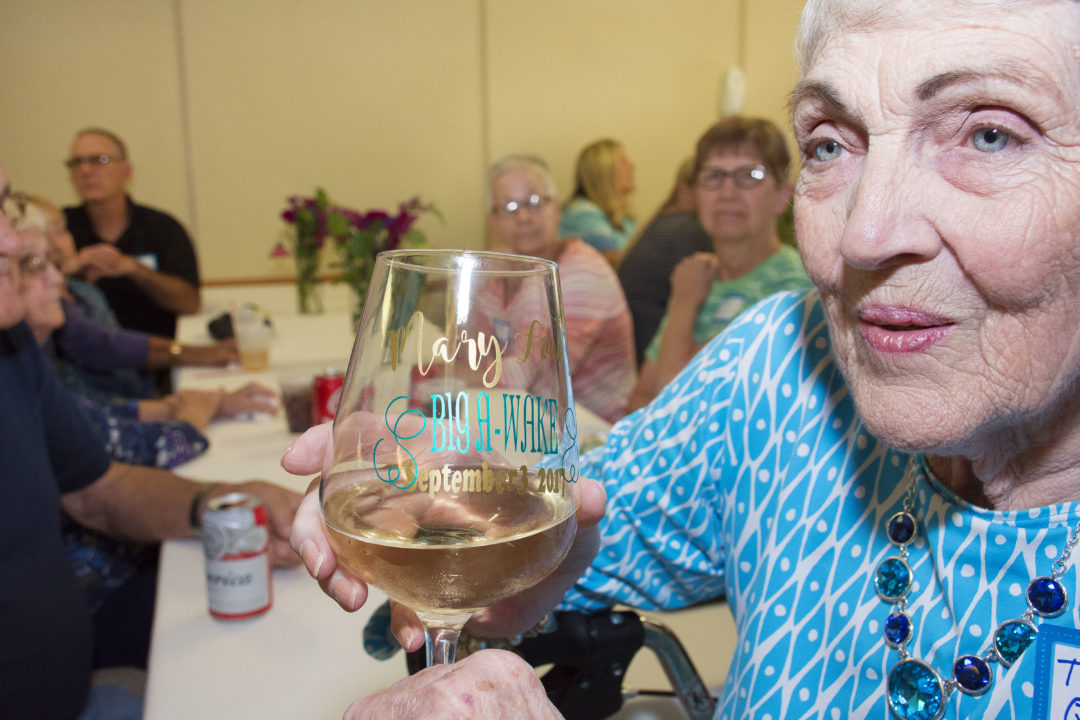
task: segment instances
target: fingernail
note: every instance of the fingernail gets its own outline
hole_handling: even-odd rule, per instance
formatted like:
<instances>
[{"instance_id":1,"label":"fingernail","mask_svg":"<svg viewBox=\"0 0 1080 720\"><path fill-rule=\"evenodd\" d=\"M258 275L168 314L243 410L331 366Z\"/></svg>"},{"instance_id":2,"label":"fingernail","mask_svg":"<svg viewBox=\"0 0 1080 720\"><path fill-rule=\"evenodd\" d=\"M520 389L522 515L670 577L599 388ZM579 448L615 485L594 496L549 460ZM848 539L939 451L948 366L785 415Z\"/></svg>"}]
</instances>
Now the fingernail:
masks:
<instances>
[{"instance_id":1,"label":"fingernail","mask_svg":"<svg viewBox=\"0 0 1080 720\"><path fill-rule=\"evenodd\" d=\"M282 462L293 450L295 445L291 444L283 451L281 458Z\"/></svg>"},{"instance_id":2,"label":"fingernail","mask_svg":"<svg viewBox=\"0 0 1080 720\"><path fill-rule=\"evenodd\" d=\"M406 639L407 643L406 647L410 652L419 647L424 643L423 633L415 628L409 627L407 630L407 635Z\"/></svg>"},{"instance_id":3,"label":"fingernail","mask_svg":"<svg viewBox=\"0 0 1080 720\"><path fill-rule=\"evenodd\" d=\"M306 540L302 545L300 553L309 572L313 578L317 578L320 570L325 558L322 552L319 551L314 542L310 540Z\"/></svg>"},{"instance_id":4,"label":"fingernail","mask_svg":"<svg viewBox=\"0 0 1080 720\"><path fill-rule=\"evenodd\" d=\"M357 587L344 578L336 575L331 581L329 586L333 597L340 602L344 599L349 600L345 605L352 610L356 608Z\"/></svg>"}]
</instances>

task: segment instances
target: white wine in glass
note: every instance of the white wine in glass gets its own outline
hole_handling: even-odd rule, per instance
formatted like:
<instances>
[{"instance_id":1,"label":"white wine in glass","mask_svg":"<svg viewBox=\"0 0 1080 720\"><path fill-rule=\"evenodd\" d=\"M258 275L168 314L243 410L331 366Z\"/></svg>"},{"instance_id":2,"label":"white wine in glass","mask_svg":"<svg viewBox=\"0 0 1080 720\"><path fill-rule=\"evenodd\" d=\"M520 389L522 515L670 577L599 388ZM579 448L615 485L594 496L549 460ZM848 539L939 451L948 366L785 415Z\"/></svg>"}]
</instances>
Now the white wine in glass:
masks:
<instances>
[{"instance_id":1,"label":"white wine in glass","mask_svg":"<svg viewBox=\"0 0 1080 720\"><path fill-rule=\"evenodd\" d=\"M334 424L334 461L319 490L324 518L339 564L417 612L426 629L428 665L453 661L459 631L472 613L525 590L547 577L566 556L576 531L578 452L577 425L570 384L556 264L530 257L471 251L396 251L379 254Z\"/></svg>"}]
</instances>

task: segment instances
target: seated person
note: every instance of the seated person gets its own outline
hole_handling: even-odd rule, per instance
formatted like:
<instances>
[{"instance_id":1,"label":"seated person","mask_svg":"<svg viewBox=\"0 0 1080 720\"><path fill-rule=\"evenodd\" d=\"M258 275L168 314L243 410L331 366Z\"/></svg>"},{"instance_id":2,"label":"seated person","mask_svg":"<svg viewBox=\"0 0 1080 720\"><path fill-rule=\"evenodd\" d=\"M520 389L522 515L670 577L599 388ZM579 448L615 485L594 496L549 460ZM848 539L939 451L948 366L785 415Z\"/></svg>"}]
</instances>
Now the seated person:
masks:
<instances>
[{"instance_id":1,"label":"seated person","mask_svg":"<svg viewBox=\"0 0 1080 720\"><path fill-rule=\"evenodd\" d=\"M55 367L66 385L82 394L104 402L114 396L141 398L154 397L158 392L151 371L176 365L222 366L239 360L235 340L231 338L212 345L180 344L170 338L120 328L100 288L74 277L79 271L79 258L62 212L56 206L39 197L16 193L13 200L23 204L23 216L19 228L43 225L49 240L49 256L67 278L63 299L65 323L52 334Z\"/></svg>"},{"instance_id":2,"label":"seated person","mask_svg":"<svg viewBox=\"0 0 1080 720\"><path fill-rule=\"evenodd\" d=\"M649 406L615 426L604 449L585 456L580 475L601 479L610 493L599 552L569 598L579 607L681 607L724 593L736 624L731 661L714 714L715 719L1059 718L1075 709L1080 535L1080 326L1075 319L1080 293L1080 72L1080 4L1071 0L986 6L967 2L808 0L798 33L801 79L791 96L794 133L804 158L795 202L797 237L814 290L774 294L731 322ZM430 668L348 708L346 718L557 717L534 672L515 655L484 650L451 667ZM355 609L366 594L362 582L334 563L313 492L296 513L294 540L310 570L345 608ZM504 635L527 630L544 611L539 587L473 617ZM295 442L283 461L307 476L326 465L329 433L323 428ZM399 607L394 624L406 649L422 644L419 623Z\"/></svg>"},{"instance_id":3,"label":"seated person","mask_svg":"<svg viewBox=\"0 0 1080 720\"><path fill-rule=\"evenodd\" d=\"M698 141L693 174L699 222L713 242L712 252L691 254L679 261L671 275L671 291L666 314L646 351L639 379L628 404L629 411L645 406L692 359L696 352L747 307L777 291L811 287L796 250L781 243L776 225L791 197L792 187L788 179L790 158L782 132L768 120L732 116L724 119L709 128Z\"/></svg>"},{"instance_id":4,"label":"seated person","mask_svg":"<svg viewBox=\"0 0 1080 720\"><path fill-rule=\"evenodd\" d=\"M554 183L545 164L537 158L523 155L511 155L495 163L488 172L486 196L489 208L487 224L495 242L493 250L544 258L558 263L564 309L568 356L575 401L611 423L622 417L635 377L631 317L613 269L596 250L576 238L561 238L558 232L560 209L553 199L555 195ZM527 365L505 364L504 373L524 372ZM528 388L528 378L522 377L520 385Z\"/></svg>"},{"instance_id":5,"label":"seated person","mask_svg":"<svg viewBox=\"0 0 1080 720\"><path fill-rule=\"evenodd\" d=\"M189 390L161 399L119 401L103 405L83 396L77 396L80 404L98 430L104 445L114 459L135 464L170 468L185 462L206 450L207 442L201 431L214 419L234 417L260 412L273 413L279 410L272 390L253 383L234 392ZM50 349L52 334L65 325L65 309L60 297L65 280L48 256L48 244L44 233L32 224L20 222L18 232L22 240L22 282L21 293L26 312L26 321L38 342Z\"/></svg>"},{"instance_id":6,"label":"seated person","mask_svg":"<svg viewBox=\"0 0 1080 720\"><path fill-rule=\"evenodd\" d=\"M626 249L618 267L618 276L633 318L636 358L640 368L645 351L652 339L666 310L671 291L670 276L677 262L688 255L711 250L712 242L698 221L696 198L693 182L694 158L689 156L679 167L671 194Z\"/></svg>"},{"instance_id":7,"label":"seated person","mask_svg":"<svg viewBox=\"0 0 1080 720\"><path fill-rule=\"evenodd\" d=\"M629 160L622 145L614 140L602 139L587 146L581 151L576 161L574 191L563 207L559 230L559 236L579 238L602 253L613 265L617 265L625 248L637 227L630 212L628 199L634 190L634 166Z\"/></svg>"},{"instance_id":8,"label":"seated person","mask_svg":"<svg viewBox=\"0 0 1080 720\"><path fill-rule=\"evenodd\" d=\"M80 256L80 265L85 278L102 289L122 326L166 337L175 337L177 315L197 313L200 305L198 264L193 244L182 226L168 214L133 202L125 190L134 172L124 142L112 132L97 128L81 130L75 137L67 164L72 184L83 204L63 210Z\"/></svg>"},{"instance_id":9,"label":"seated person","mask_svg":"<svg viewBox=\"0 0 1080 720\"><path fill-rule=\"evenodd\" d=\"M9 191L6 175L0 167L0 398L0 429L5 443L0 483L13 502L2 503L0 527L0 584L5 588L0 615L0 705L6 718L77 718L105 686L90 687L95 653L101 658L110 654L107 639L149 634L149 616L134 622L130 606L120 605L107 623L100 612L91 617L64 553L60 520L62 511L81 524L115 537L144 542L197 537L199 518L212 498L235 490L257 495L267 508L275 563L290 565L298 561L286 542L300 496L283 488L259 481L206 484L193 482L166 471L110 461L80 410L49 368L23 318L25 310L19 290L22 280L20 239L10 226L8 214L18 215L6 198Z\"/></svg>"},{"instance_id":10,"label":"seated person","mask_svg":"<svg viewBox=\"0 0 1080 720\"><path fill-rule=\"evenodd\" d=\"M238 416L255 412L275 412L277 407L272 391L253 383L235 392L189 390L161 400L132 401L103 405L76 394L76 399L112 460L138 465L163 468L175 467L206 451L208 442L202 432L212 419ZM69 522L65 524L65 543L91 610L95 610L136 571L142 562L153 562L156 552L147 553L145 546L119 542ZM25 321L39 343L47 343L52 332L63 323L64 316L59 294L64 279L46 255L47 242L43 232L33 226L17 230L22 242L18 256L22 280L20 293L25 309Z\"/></svg>"}]
</instances>

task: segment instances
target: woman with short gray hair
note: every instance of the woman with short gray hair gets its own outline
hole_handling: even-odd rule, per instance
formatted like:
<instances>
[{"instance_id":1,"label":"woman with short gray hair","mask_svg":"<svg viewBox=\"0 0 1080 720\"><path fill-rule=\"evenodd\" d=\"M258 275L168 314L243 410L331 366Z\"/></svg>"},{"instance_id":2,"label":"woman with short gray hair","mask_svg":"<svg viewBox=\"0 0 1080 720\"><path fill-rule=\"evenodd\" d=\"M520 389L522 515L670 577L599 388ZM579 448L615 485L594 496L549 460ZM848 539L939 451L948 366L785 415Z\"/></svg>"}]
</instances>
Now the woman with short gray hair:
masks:
<instances>
[{"instance_id":1,"label":"woman with short gray hair","mask_svg":"<svg viewBox=\"0 0 1080 720\"><path fill-rule=\"evenodd\" d=\"M599 554L565 601L585 610L623 602L639 607L682 607L723 594L733 613L739 637L715 715L721 718L1061 718L1075 714L1080 632L1076 546L1080 539L1080 46L1080 3L1075 0L888 2L810 0L799 35L804 68L790 104L803 165L795 192L796 231L803 262L816 290L776 295L751 308L708 345L652 403L615 426L604 448L586 457L581 475L599 478L609 492ZM478 653L411 698L411 718L447 712L526 696L538 683L512 656ZM426 681L422 676L353 706L351 718L379 712ZM526 624L537 612L523 595L502 609ZM530 717L550 717L551 707L533 703ZM504 681L484 693L479 680L494 675ZM416 635L401 613L399 638ZM493 607L486 622L508 619Z\"/></svg>"}]
</instances>

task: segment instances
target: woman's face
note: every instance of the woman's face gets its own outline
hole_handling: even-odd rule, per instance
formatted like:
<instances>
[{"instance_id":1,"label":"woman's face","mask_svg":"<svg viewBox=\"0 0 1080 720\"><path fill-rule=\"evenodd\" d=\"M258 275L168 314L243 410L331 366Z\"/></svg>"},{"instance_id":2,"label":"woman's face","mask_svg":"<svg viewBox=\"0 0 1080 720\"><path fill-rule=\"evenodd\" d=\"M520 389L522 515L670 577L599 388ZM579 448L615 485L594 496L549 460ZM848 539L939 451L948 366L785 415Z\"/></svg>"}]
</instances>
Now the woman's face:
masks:
<instances>
[{"instance_id":1,"label":"woman's face","mask_svg":"<svg viewBox=\"0 0 1080 720\"><path fill-rule=\"evenodd\" d=\"M48 242L44 232L34 229L19 231L22 243L18 260L22 282L21 293L26 309L25 319L38 340L42 340L63 324L65 320L60 300L64 279L58 270L48 259Z\"/></svg>"},{"instance_id":2,"label":"woman's face","mask_svg":"<svg viewBox=\"0 0 1080 720\"><path fill-rule=\"evenodd\" d=\"M697 212L701 224L716 247L752 241L766 245L776 237L777 220L787 207L792 187L784 178L779 181L770 173L759 183L751 187L740 187L730 174L764 164L759 154L748 147L710 154L701 166L695 188ZM715 173L729 173L716 185L702 180Z\"/></svg>"},{"instance_id":3,"label":"woman's face","mask_svg":"<svg viewBox=\"0 0 1080 720\"><path fill-rule=\"evenodd\" d=\"M560 239L558 231L561 214L558 204L548 193L544 181L526 168L514 168L500 175L493 184L491 193L493 205L488 214L489 230L501 248L513 253L552 259L557 254ZM514 212L507 212L507 206L514 203ZM534 206L529 201L535 197L540 203Z\"/></svg>"},{"instance_id":4,"label":"woman's face","mask_svg":"<svg viewBox=\"0 0 1080 720\"><path fill-rule=\"evenodd\" d=\"M1030 3L1017 10L960 10L950 3L925 4L908 0L897 4L902 16L884 27L840 34L825 43L794 95L794 123L804 163L796 191L796 225L806 270L822 293L838 358L868 428L888 443L903 449L990 458L1010 445L1046 442L1080 414L1080 396L1074 390L1080 375L1080 2Z\"/></svg>"}]
</instances>

